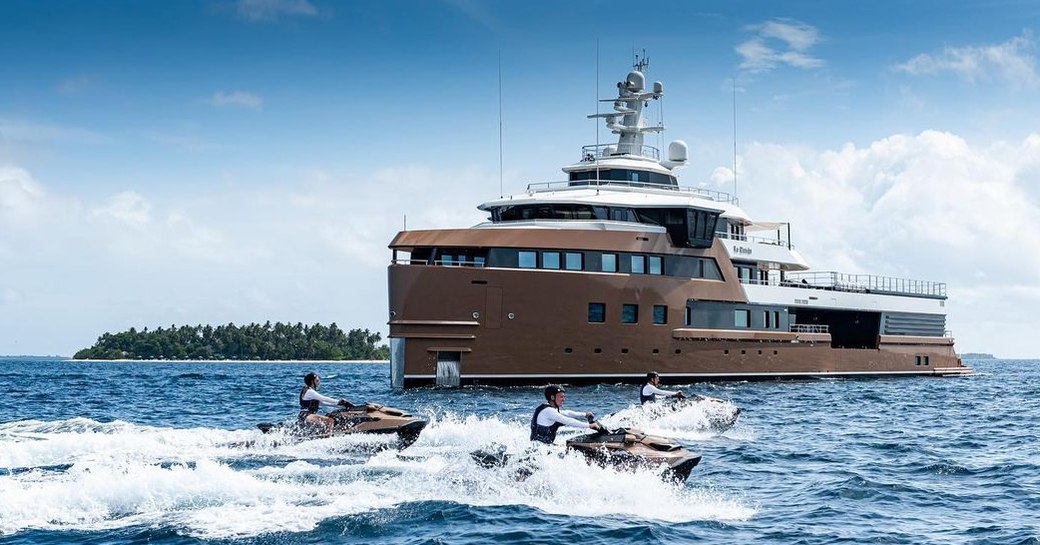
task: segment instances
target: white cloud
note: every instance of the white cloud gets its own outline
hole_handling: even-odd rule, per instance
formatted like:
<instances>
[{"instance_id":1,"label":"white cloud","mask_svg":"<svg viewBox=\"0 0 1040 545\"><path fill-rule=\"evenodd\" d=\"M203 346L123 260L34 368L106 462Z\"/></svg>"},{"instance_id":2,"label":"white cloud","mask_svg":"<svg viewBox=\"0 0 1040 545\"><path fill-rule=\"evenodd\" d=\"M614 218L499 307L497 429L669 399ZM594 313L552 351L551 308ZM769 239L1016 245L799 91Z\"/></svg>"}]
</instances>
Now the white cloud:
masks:
<instances>
[{"instance_id":1,"label":"white cloud","mask_svg":"<svg viewBox=\"0 0 1040 545\"><path fill-rule=\"evenodd\" d=\"M282 16L315 16L319 14L316 7L306 0L239 0L236 4L236 10L239 17L250 22L271 22L276 21Z\"/></svg>"},{"instance_id":2,"label":"white cloud","mask_svg":"<svg viewBox=\"0 0 1040 545\"><path fill-rule=\"evenodd\" d=\"M240 91L236 91L228 93L221 91L216 91L209 100L210 104L216 107L237 107L256 110L262 109L263 104L263 99L256 95L248 92Z\"/></svg>"},{"instance_id":3,"label":"white cloud","mask_svg":"<svg viewBox=\"0 0 1040 545\"><path fill-rule=\"evenodd\" d=\"M1036 44L1031 32L1026 31L1021 35L1010 39L1004 43L992 45L953 47L947 46L940 53L932 54L922 53L903 63L893 66L894 70L917 76L950 72L972 83L982 80L999 80L1024 88L1035 88L1040 86L1040 77L1036 69L1036 59L1033 54Z\"/></svg>"},{"instance_id":4,"label":"white cloud","mask_svg":"<svg viewBox=\"0 0 1040 545\"><path fill-rule=\"evenodd\" d=\"M42 188L32 177L28 172L21 168L10 166L0 166L0 225L26 227L36 223L45 210L45 194Z\"/></svg>"},{"instance_id":5,"label":"white cloud","mask_svg":"<svg viewBox=\"0 0 1040 545\"><path fill-rule=\"evenodd\" d=\"M819 31L814 27L798 21L787 19L779 19L755 25L746 26L744 30L756 33L753 38L738 45L735 50L742 59L740 69L755 72L769 71L782 64L804 69L818 68L825 65L824 61L810 54L809 50L820 41Z\"/></svg>"},{"instance_id":6,"label":"white cloud","mask_svg":"<svg viewBox=\"0 0 1040 545\"><path fill-rule=\"evenodd\" d=\"M110 198L106 204L91 211L91 216L100 220L118 223L119 225L138 230L145 228L151 223L151 204L141 195L132 191L124 191Z\"/></svg>"}]
</instances>

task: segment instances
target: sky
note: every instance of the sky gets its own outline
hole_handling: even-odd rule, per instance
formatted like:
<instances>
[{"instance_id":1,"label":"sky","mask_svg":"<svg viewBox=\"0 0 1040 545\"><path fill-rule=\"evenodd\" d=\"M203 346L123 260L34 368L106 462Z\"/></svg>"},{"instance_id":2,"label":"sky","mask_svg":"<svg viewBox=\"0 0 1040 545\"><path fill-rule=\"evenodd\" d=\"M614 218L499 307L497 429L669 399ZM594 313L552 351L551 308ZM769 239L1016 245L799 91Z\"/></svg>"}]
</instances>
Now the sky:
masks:
<instances>
[{"instance_id":1,"label":"sky","mask_svg":"<svg viewBox=\"0 0 1040 545\"><path fill-rule=\"evenodd\" d=\"M580 159L581 146L614 139L600 124L587 118L631 68L634 52L649 56L648 81L663 81L665 96L651 113L668 131L646 143L661 147L678 138L688 143L692 160L680 173L681 184L734 193L755 220L791 222L793 243L815 270L873 274L947 283L947 324L960 350L1017 358L1040 357L1032 338L1040 325L1040 204L1040 74L1037 64L1040 5L1033 1L885 1L867 2L665 1L639 5L618 1L385 0L366 2L306 0L59 1L5 0L0 12L0 354L70 355L108 332L184 324L323 323L387 333L387 244L401 228L468 227L484 220L476 205L535 183L565 179L559 168Z\"/></svg>"}]
</instances>

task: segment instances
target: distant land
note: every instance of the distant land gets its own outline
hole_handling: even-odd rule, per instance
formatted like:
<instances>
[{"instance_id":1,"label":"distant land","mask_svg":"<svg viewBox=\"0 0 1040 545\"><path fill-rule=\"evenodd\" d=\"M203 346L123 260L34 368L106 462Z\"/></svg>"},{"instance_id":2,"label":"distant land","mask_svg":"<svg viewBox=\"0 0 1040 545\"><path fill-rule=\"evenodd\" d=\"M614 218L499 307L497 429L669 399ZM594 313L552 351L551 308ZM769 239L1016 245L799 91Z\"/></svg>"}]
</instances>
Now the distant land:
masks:
<instances>
[{"instance_id":1,"label":"distant land","mask_svg":"<svg viewBox=\"0 0 1040 545\"><path fill-rule=\"evenodd\" d=\"M74 359L107 360L235 360L239 361L382 360L389 359L389 347L380 343L381 335L365 329L355 329L345 332L334 323L327 326L320 324L309 325L274 323L268 322L261 324L252 323L241 327L231 323L214 327L209 325L181 326L172 325L168 328L144 329L140 331L133 328L123 332L102 334L94 345L76 352Z\"/></svg>"},{"instance_id":2,"label":"distant land","mask_svg":"<svg viewBox=\"0 0 1040 545\"><path fill-rule=\"evenodd\" d=\"M987 353L965 353L961 354L961 358L972 359L998 359L994 355Z\"/></svg>"}]
</instances>

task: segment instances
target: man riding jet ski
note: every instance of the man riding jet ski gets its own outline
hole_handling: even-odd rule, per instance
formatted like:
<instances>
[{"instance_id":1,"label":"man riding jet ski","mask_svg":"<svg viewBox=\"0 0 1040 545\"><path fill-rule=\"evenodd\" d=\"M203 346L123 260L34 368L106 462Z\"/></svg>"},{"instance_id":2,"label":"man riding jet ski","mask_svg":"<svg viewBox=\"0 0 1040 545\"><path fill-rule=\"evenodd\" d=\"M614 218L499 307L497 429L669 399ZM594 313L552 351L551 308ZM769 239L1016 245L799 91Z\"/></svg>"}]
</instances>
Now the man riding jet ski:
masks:
<instances>
[{"instance_id":1,"label":"man riding jet ski","mask_svg":"<svg viewBox=\"0 0 1040 545\"><path fill-rule=\"evenodd\" d=\"M558 427L565 426L593 429L595 433L575 437L566 442L566 447L584 454L588 460L604 465L611 465L619 468L654 467L664 464L668 466L666 476L679 481L685 481L694 467L699 463L701 456L691 453L679 444L664 438L647 435L638 430L622 428L610 431L594 420L593 414L562 410L564 391L560 386L550 385L544 392L547 403L537 407L531 422L531 440L553 445ZM473 451L470 456L483 467L503 467L509 462L510 456L502 445L496 449ZM527 465L517 469L517 477L522 480L530 475L531 468ZM586 417L588 424L576 419L582 416Z\"/></svg>"},{"instance_id":2,"label":"man riding jet ski","mask_svg":"<svg viewBox=\"0 0 1040 545\"><path fill-rule=\"evenodd\" d=\"M557 430L563 426L592 429L604 431L603 427L594 421L592 413L566 410L561 407L565 401L565 391L561 386L551 385L543 389L546 402L538 406L535 411L530 424L531 432L530 440L551 444L555 441ZM580 421L576 418L586 418L588 422Z\"/></svg>"},{"instance_id":3,"label":"man riding jet ski","mask_svg":"<svg viewBox=\"0 0 1040 545\"><path fill-rule=\"evenodd\" d=\"M647 373L646 381L640 391L640 404L647 408L654 408L653 402L663 401L668 409L672 411L679 411L696 403L704 404L707 415L709 426L716 431L724 431L734 425L740 413L740 409L735 407L721 399L699 395L687 396L680 390L676 391L663 390L658 387L660 383L660 375L654 371Z\"/></svg>"},{"instance_id":4,"label":"man riding jet ski","mask_svg":"<svg viewBox=\"0 0 1040 545\"><path fill-rule=\"evenodd\" d=\"M304 377L305 386L301 391L299 396L300 410L296 424L280 424L262 423L257 426L263 433L284 429L288 434L304 438L315 438L357 433L388 434L397 433L399 441L399 448L406 448L415 442L428 422L401 410L370 403L355 405L344 399L339 400L322 395L316 392L321 380L315 373L310 373ZM322 415L316 414L320 406L344 407Z\"/></svg>"}]
</instances>

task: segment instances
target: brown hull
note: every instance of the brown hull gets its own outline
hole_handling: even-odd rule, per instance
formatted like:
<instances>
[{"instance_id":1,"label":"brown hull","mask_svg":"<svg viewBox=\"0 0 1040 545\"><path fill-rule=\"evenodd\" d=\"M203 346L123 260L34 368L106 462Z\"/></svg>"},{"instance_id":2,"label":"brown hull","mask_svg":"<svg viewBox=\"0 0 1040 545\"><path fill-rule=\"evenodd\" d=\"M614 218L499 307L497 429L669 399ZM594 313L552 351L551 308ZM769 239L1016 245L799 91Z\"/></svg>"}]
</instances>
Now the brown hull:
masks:
<instances>
[{"instance_id":1,"label":"brown hull","mask_svg":"<svg viewBox=\"0 0 1040 545\"><path fill-rule=\"evenodd\" d=\"M715 380L748 380L848 376L939 375L971 373L955 354L951 337L879 337L876 349L832 348L828 335L757 331L691 330L682 326L686 300L744 301L743 291L731 272L732 266L717 240L715 246L705 250L669 249L673 253L715 257L727 279L721 281L660 276L583 272L392 264L389 268L390 328L392 359L404 374L398 384L408 387L435 383L440 352L458 352L460 384L526 384L642 381L648 371L658 371L667 383ZM623 324L613 317L604 323L588 323L588 302L602 302L613 313L625 302L640 305L640 323ZM649 312L653 305L667 305L667 324L652 324ZM457 231L467 236L460 244L479 245L478 235L501 237L501 232ZM663 242L651 235L639 244L657 250ZM578 240L555 241L564 247L579 247ZM619 247L621 242L598 241L597 246ZM929 356L925 366L919 356ZM517 240L516 245L535 244Z\"/></svg>"}]
</instances>

